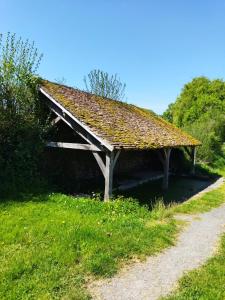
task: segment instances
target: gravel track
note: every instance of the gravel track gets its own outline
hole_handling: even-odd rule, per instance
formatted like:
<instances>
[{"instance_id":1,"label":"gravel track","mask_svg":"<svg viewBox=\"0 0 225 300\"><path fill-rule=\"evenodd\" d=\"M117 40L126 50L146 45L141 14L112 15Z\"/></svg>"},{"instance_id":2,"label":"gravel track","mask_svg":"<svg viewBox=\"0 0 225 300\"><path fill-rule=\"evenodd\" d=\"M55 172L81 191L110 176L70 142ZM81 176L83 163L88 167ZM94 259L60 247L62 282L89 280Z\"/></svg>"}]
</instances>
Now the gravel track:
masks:
<instances>
[{"instance_id":1,"label":"gravel track","mask_svg":"<svg viewBox=\"0 0 225 300\"><path fill-rule=\"evenodd\" d=\"M220 236L225 230L225 204L206 213L189 216L178 216L189 222L178 238L176 245L166 250L162 253L156 256L149 257L145 262L138 262L121 271L118 275L111 279L97 281L93 283L88 287L93 299L99 300L153 300L170 293L175 288L178 281L184 273L200 266L209 258L213 255L217 247ZM223 180L221 179L206 189L207 192L218 187L222 184Z\"/></svg>"}]
</instances>

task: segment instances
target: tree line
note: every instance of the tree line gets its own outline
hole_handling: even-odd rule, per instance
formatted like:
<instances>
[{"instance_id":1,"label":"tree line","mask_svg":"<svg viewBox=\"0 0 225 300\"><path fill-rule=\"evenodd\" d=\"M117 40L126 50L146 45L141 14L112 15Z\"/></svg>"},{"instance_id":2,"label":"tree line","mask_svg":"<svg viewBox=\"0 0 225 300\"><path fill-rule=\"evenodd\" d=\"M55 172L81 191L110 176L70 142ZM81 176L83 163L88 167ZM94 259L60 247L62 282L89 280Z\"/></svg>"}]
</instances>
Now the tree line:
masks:
<instances>
[{"instance_id":1,"label":"tree line","mask_svg":"<svg viewBox=\"0 0 225 300\"><path fill-rule=\"evenodd\" d=\"M222 165L225 164L225 82L220 79L211 80L205 77L197 77L185 85L175 102L169 105L168 109L164 112L163 117L169 121L192 135L201 141L202 143L198 150L198 158L205 163Z\"/></svg>"}]
</instances>

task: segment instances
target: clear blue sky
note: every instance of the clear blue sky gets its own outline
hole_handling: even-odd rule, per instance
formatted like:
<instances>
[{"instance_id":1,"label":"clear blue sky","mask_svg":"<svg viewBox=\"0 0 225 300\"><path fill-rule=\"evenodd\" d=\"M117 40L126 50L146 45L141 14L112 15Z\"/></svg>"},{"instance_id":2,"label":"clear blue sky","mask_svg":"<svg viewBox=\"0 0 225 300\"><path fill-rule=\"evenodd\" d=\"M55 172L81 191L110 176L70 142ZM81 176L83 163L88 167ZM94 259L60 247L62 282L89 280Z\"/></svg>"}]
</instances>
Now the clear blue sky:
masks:
<instances>
[{"instance_id":1,"label":"clear blue sky","mask_svg":"<svg viewBox=\"0 0 225 300\"><path fill-rule=\"evenodd\" d=\"M74 85L83 88L83 76L94 68L99 68L110 73L118 73L120 77L127 85L126 93L128 102L152 109L157 113L161 113L166 109L167 105L175 100L183 85L194 77L203 75L212 78L225 78L225 1L211 0L154 0L73 0L37 0L0 0L0 30L3 34L9 31L14 32L21 36L35 41L38 48L44 55L39 72L44 77L50 80L65 77L68 85Z\"/></svg>"}]
</instances>

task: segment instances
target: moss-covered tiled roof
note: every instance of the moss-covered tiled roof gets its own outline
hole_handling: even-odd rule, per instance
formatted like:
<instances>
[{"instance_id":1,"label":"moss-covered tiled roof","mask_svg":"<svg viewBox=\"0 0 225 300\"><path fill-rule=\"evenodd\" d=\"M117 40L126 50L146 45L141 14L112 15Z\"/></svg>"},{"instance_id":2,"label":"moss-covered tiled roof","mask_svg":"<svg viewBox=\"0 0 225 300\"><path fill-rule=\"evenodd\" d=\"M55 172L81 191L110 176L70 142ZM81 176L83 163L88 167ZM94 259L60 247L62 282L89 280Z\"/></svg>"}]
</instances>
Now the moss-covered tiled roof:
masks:
<instances>
[{"instance_id":1,"label":"moss-covered tiled roof","mask_svg":"<svg viewBox=\"0 0 225 300\"><path fill-rule=\"evenodd\" d=\"M145 109L133 105L118 101L104 98L66 86L47 81L43 81L41 87L44 91L60 104L75 117L84 124L89 127L92 132L100 138L106 141L116 148L139 149L150 149L168 147L199 145L200 142L176 127L149 111Z\"/></svg>"}]
</instances>

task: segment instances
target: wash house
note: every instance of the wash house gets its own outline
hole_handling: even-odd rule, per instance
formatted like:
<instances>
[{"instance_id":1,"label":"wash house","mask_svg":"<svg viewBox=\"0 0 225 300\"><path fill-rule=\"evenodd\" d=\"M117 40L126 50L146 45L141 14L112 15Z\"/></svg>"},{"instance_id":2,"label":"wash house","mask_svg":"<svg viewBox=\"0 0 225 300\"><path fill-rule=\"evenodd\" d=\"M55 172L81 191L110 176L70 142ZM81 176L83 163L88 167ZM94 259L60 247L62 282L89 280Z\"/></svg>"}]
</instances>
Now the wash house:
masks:
<instances>
[{"instance_id":1,"label":"wash house","mask_svg":"<svg viewBox=\"0 0 225 300\"><path fill-rule=\"evenodd\" d=\"M47 81L42 81L39 90L42 96L44 102L52 112L52 124L58 128L58 134L53 137L46 145L50 148L54 148L54 151L70 151L67 153L72 153L70 166L77 166L70 172L77 176L97 176L99 173L104 179L104 201L109 200L112 194L113 186L113 176L126 171L129 173L134 172L139 165L139 170L158 165L161 170L162 183L165 190L168 186L168 181L170 166L170 161L171 153L177 149L184 148L189 155L193 166L192 172L194 172L196 149L200 142L176 127L161 118L150 111L127 103L100 97L95 95L62 85ZM84 173L89 169L89 175Z\"/></svg>"}]
</instances>

